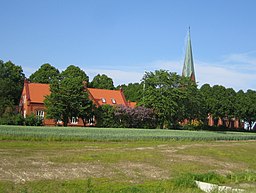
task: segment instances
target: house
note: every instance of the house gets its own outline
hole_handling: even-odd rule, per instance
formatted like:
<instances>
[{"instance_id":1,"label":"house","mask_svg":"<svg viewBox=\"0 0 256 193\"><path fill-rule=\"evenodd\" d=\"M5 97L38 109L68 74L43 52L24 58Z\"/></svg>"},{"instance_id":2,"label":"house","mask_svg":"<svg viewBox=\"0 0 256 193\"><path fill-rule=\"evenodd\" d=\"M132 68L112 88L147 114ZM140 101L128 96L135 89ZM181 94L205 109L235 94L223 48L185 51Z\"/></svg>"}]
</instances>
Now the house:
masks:
<instances>
[{"instance_id":1,"label":"house","mask_svg":"<svg viewBox=\"0 0 256 193\"><path fill-rule=\"evenodd\" d=\"M27 115L31 115L32 113L43 120L43 125L49 126L53 126L57 124L62 125L61 121L56 122L55 120L51 119L46 119L46 114L45 110L46 108L44 105L45 96L50 95L50 85L48 84L35 83L31 83L27 80L25 80L23 89L20 101L19 110L25 119ZM131 107L135 107L137 103L127 101L123 93L123 89L117 90L112 90L92 88L85 88L89 95L89 98L93 101L96 106L100 106L105 104L112 105L122 105ZM69 126L83 126L83 121L74 117L70 121ZM88 126L93 125L95 121L92 119L88 125Z\"/></svg>"}]
</instances>

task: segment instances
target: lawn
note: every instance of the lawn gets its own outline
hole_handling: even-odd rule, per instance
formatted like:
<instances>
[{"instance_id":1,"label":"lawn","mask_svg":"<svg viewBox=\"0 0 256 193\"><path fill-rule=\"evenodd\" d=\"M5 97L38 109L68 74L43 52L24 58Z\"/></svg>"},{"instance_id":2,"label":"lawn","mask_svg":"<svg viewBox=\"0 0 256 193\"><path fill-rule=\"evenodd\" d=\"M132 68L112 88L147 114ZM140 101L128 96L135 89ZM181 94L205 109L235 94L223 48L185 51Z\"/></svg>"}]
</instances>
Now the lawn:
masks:
<instances>
[{"instance_id":1,"label":"lawn","mask_svg":"<svg viewBox=\"0 0 256 193\"><path fill-rule=\"evenodd\" d=\"M122 129L77 128L39 127L26 127L0 126L0 192L127 192L201 192L196 186L193 179L246 189L246 192L253 192L256 187L256 164L255 159L256 141L246 139L254 139L255 134L251 133L225 132L185 131Z\"/></svg>"}]
</instances>

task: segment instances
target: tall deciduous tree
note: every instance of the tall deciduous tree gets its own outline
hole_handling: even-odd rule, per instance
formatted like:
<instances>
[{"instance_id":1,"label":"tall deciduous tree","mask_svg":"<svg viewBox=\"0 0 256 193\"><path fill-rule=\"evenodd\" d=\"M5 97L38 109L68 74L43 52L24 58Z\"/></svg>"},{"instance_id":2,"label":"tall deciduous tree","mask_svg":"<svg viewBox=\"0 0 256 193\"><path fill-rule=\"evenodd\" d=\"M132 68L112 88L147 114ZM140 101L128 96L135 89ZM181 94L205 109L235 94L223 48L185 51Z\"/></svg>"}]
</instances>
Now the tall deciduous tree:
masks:
<instances>
[{"instance_id":1,"label":"tall deciduous tree","mask_svg":"<svg viewBox=\"0 0 256 193\"><path fill-rule=\"evenodd\" d=\"M236 104L236 116L241 119L249 123L249 129L253 128L252 127L252 123L256 121L256 91L251 90L247 90L247 91L245 94L243 91L239 91L237 94L236 101L235 106Z\"/></svg>"},{"instance_id":2,"label":"tall deciduous tree","mask_svg":"<svg viewBox=\"0 0 256 193\"><path fill-rule=\"evenodd\" d=\"M184 77L181 77L181 85L180 87L182 96L181 101L182 99L181 106L179 107L183 108L184 118L190 122L194 120L201 120L205 121L206 117L207 119L207 114L208 114L205 100L203 97L203 96L197 87L197 85L192 81L188 78Z\"/></svg>"},{"instance_id":3,"label":"tall deciduous tree","mask_svg":"<svg viewBox=\"0 0 256 193\"><path fill-rule=\"evenodd\" d=\"M185 119L190 120L201 118L204 114L202 97L197 88L196 84L186 77L182 77L174 73L169 72L164 70L158 70L154 72L148 72L144 75L143 80L145 83L145 88L144 99L143 99L145 106L154 109L157 115L160 127L160 128L167 127L177 127L179 123L184 121Z\"/></svg>"},{"instance_id":4,"label":"tall deciduous tree","mask_svg":"<svg viewBox=\"0 0 256 193\"><path fill-rule=\"evenodd\" d=\"M30 75L29 80L32 82L40 83L44 83L48 84L51 83L54 78L58 78L59 74L60 74L58 69L57 69L51 65L47 63L45 64L43 64L37 71Z\"/></svg>"},{"instance_id":5,"label":"tall deciduous tree","mask_svg":"<svg viewBox=\"0 0 256 193\"><path fill-rule=\"evenodd\" d=\"M82 80L88 83L89 82L89 78L85 72L78 67L73 65L69 65L71 66L68 66L66 70L61 73L61 79L64 79L69 77L70 78L78 77Z\"/></svg>"},{"instance_id":6,"label":"tall deciduous tree","mask_svg":"<svg viewBox=\"0 0 256 193\"><path fill-rule=\"evenodd\" d=\"M127 100L135 102L138 102L142 100L143 96L143 83L130 83L127 85L123 84L118 86L117 89L122 88L125 96Z\"/></svg>"},{"instance_id":7,"label":"tall deciduous tree","mask_svg":"<svg viewBox=\"0 0 256 193\"><path fill-rule=\"evenodd\" d=\"M45 104L47 108L46 112L48 118L52 118L56 120L62 120L65 127L73 117L81 117L85 125L85 120L91 112L93 108L92 107L92 102L88 99L88 94L85 90L84 79L88 78L84 72L79 68L74 66L69 66L66 70L61 73L59 80L54 80L50 85L51 94L46 97Z\"/></svg>"},{"instance_id":8,"label":"tall deciduous tree","mask_svg":"<svg viewBox=\"0 0 256 193\"><path fill-rule=\"evenodd\" d=\"M113 80L109 77L107 75L103 74L101 75L99 74L95 76L92 81L90 85L91 87L95 88L106 89L113 90L115 88L113 82Z\"/></svg>"},{"instance_id":9,"label":"tall deciduous tree","mask_svg":"<svg viewBox=\"0 0 256 193\"><path fill-rule=\"evenodd\" d=\"M12 110L13 106L14 105L18 105L22 90L25 76L21 67L22 66L17 66L10 61L4 63L4 62L0 60L0 116L4 113L7 108Z\"/></svg>"}]
</instances>

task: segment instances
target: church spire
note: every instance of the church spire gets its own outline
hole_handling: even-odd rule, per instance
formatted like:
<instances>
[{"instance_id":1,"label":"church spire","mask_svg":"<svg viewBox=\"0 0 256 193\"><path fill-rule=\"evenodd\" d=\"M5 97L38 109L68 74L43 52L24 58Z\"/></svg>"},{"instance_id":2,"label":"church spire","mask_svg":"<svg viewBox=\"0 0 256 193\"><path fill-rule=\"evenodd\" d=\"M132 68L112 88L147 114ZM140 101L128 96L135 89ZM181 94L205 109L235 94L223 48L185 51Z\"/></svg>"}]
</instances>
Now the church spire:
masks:
<instances>
[{"instance_id":1,"label":"church spire","mask_svg":"<svg viewBox=\"0 0 256 193\"><path fill-rule=\"evenodd\" d=\"M186 50L184 63L182 72L182 76L188 77L193 81L195 82L196 81L195 78L195 73L193 59L192 50L190 34L190 26L189 28L188 37L187 41L187 45Z\"/></svg>"}]
</instances>

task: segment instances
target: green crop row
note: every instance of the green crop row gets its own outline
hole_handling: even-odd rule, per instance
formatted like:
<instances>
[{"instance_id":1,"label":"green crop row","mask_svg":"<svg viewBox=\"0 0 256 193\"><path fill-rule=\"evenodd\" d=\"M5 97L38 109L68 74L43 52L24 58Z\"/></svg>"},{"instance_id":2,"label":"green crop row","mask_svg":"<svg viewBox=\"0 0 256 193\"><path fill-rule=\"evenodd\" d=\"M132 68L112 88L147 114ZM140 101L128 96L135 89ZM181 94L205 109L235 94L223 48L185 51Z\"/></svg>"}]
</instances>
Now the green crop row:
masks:
<instances>
[{"instance_id":1,"label":"green crop row","mask_svg":"<svg viewBox=\"0 0 256 193\"><path fill-rule=\"evenodd\" d=\"M19 126L0 126L0 140L13 140L17 139L22 140L37 140L60 141L64 140L69 141L100 140L106 141L135 140L205 140L256 140L256 133L240 132L200 131L174 130L162 130L156 129L152 130L146 129L137 129L115 128L88 128L68 127L67 128L61 127L41 127Z\"/></svg>"}]
</instances>

